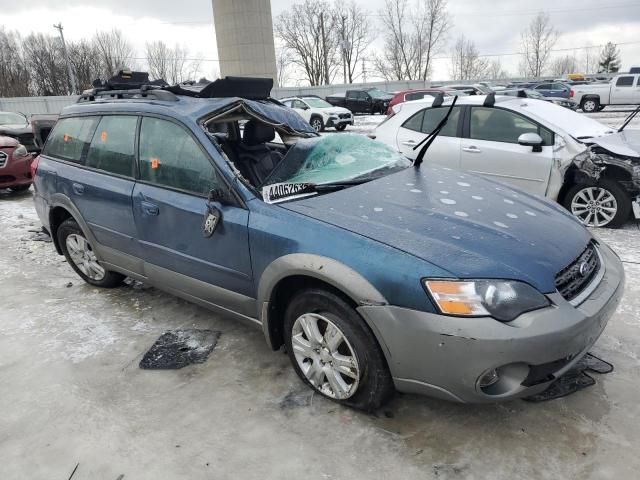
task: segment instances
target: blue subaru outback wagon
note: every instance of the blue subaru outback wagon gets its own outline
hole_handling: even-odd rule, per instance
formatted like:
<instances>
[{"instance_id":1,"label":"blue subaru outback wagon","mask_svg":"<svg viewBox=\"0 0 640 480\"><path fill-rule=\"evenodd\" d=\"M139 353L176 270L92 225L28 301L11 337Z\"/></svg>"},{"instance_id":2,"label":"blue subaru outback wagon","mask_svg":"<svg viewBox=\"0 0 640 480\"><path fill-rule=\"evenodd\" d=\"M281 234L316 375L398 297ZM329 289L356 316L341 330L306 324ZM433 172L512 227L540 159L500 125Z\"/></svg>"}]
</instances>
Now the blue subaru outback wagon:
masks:
<instances>
[{"instance_id":1,"label":"blue subaru outback wagon","mask_svg":"<svg viewBox=\"0 0 640 480\"><path fill-rule=\"evenodd\" d=\"M199 85L153 86L129 81L122 75L83 95L77 104L65 108L40 157L35 178L35 207L57 250L84 281L96 286L115 287L127 276L260 327L273 350L284 346L299 377L323 396L367 411L381 406L397 389L462 402L485 402L505 400L539 393L576 363L597 340L622 297L624 277L621 263L609 247L597 240L568 213L552 203L488 180L429 164L415 165L384 145L360 135L319 136L298 114L269 98L271 81L229 78Z\"/></svg>"}]
</instances>

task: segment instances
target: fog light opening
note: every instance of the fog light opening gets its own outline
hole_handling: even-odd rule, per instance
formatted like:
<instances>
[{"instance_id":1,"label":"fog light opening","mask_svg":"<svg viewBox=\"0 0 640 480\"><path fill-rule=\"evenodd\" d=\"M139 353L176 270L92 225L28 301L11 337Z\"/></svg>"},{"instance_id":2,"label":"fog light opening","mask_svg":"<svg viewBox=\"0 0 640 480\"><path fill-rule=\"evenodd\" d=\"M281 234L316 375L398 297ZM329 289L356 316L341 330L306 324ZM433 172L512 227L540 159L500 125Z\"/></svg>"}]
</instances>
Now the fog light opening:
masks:
<instances>
[{"instance_id":1,"label":"fog light opening","mask_svg":"<svg viewBox=\"0 0 640 480\"><path fill-rule=\"evenodd\" d=\"M488 388L493 385L499 381L500 377L496 369L492 369L480 377L478 382L478 386L482 389Z\"/></svg>"}]
</instances>

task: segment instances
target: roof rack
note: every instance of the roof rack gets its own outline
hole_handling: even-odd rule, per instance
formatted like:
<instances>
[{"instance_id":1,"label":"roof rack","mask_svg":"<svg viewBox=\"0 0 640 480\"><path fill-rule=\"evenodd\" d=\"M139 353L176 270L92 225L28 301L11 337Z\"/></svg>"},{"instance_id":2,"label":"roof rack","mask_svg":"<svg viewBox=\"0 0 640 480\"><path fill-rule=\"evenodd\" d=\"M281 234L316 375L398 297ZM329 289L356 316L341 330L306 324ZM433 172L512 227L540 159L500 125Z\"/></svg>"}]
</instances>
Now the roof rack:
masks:
<instances>
[{"instance_id":1,"label":"roof rack","mask_svg":"<svg viewBox=\"0 0 640 480\"><path fill-rule=\"evenodd\" d=\"M193 81L185 82L171 86L163 79L151 81L147 72L134 72L127 70L120 70L118 74L106 81L98 80L93 81L93 89L87 90L78 98L78 103L84 103L94 101L98 98L109 99L136 99L145 98L163 101L175 102L179 100L178 96L185 96L199 98L223 98L238 97L253 100L271 100L270 93L273 86L273 78L230 77L209 81L204 78L197 82Z\"/></svg>"}]
</instances>

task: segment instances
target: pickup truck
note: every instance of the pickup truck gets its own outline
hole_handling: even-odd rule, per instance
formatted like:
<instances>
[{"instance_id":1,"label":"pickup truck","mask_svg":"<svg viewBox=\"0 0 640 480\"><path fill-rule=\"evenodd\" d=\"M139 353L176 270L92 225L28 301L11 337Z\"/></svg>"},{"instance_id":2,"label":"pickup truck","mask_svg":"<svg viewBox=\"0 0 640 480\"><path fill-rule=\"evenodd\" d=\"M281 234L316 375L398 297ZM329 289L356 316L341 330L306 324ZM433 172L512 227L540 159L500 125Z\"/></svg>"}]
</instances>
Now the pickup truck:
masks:
<instances>
[{"instance_id":1,"label":"pickup truck","mask_svg":"<svg viewBox=\"0 0 640 480\"><path fill-rule=\"evenodd\" d=\"M593 112L602 110L606 105L635 105L640 104L640 74L622 74L615 77L608 83L600 83L580 85L576 85L572 87L572 99L577 102L584 112Z\"/></svg>"},{"instance_id":2,"label":"pickup truck","mask_svg":"<svg viewBox=\"0 0 640 480\"><path fill-rule=\"evenodd\" d=\"M382 91L375 87L368 88L348 90L344 93L333 94L326 97L326 101L332 105L346 108L353 113L375 114L376 113L385 114L389 104L394 96Z\"/></svg>"}]
</instances>

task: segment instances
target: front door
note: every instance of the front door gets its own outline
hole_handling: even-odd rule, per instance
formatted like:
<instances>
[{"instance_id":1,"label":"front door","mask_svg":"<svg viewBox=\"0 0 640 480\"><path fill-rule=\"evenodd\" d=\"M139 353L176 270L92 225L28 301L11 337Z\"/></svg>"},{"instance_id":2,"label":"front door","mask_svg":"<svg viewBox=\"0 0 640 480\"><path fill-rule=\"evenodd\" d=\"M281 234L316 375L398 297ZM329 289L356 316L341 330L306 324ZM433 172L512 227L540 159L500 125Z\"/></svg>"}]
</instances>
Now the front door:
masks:
<instances>
[{"instance_id":1,"label":"front door","mask_svg":"<svg viewBox=\"0 0 640 480\"><path fill-rule=\"evenodd\" d=\"M204 148L185 128L169 120L149 117L144 117L140 128L139 153L140 178L133 192L134 214L148 278L161 282L169 288L243 314L255 317L255 304L252 299L253 287L248 237L248 210L235 205L209 204L207 197L210 191L224 185ZM220 219L212 231L211 205L218 210L213 214Z\"/></svg>"},{"instance_id":2,"label":"front door","mask_svg":"<svg viewBox=\"0 0 640 480\"><path fill-rule=\"evenodd\" d=\"M309 123L311 119L311 110L309 106L301 100L296 99L292 101L292 108L299 114Z\"/></svg>"},{"instance_id":3,"label":"front door","mask_svg":"<svg viewBox=\"0 0 640 480\"><path fill-rule=\"evenodd\" d=\"M405 121L398 131L397 138L397 144L398 150L411 160L415 160L420 151L420 147L414 150L415 146L429 135L437 126L448 111L448 107L440 107L421 110ZM458 135L458 125L461 111L461 107L454 107L449 119L426 153L424 159L425 164L436 164L454 168L459 168L461 138Z\"/></svg>"},{"instance_id":4,"label":"front door","mask_svg":"<svg viewBox=\"0 0 640 480\"><path fill-rule=\"evenodd\" d=\"M494 180L503 182L521 188L527 192L544 196L546 191L552 165L553 153L553 135L550 131L519 114L506 110L493 107L472 107L469 117L468 138L463 138L461 144L461 169L486 176ZM523 146L518 143L518 137L524 133L538 133L543 139L542 152L534 152L532 146Z\"/></svg>"}]
</instances>

